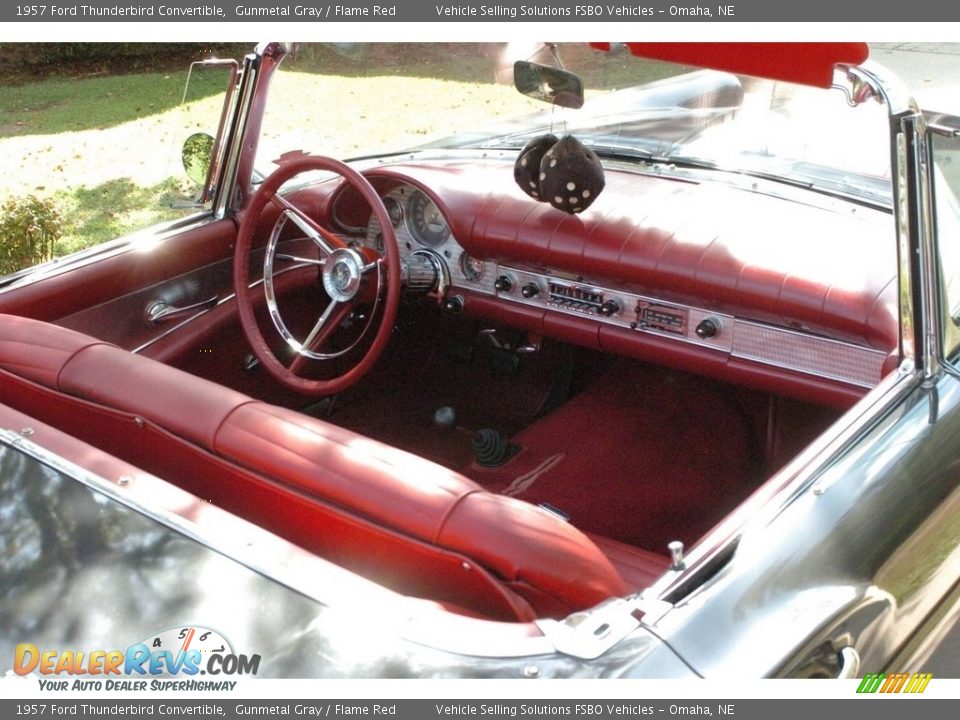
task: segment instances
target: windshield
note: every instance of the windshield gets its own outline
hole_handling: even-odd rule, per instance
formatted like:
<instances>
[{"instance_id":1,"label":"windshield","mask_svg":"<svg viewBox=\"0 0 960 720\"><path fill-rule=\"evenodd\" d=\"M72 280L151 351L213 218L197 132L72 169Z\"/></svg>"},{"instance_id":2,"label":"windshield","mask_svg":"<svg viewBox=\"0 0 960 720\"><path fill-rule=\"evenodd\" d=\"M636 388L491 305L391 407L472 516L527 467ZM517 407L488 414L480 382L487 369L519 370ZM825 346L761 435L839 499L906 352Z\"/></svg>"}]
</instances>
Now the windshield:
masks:
<instances>
[{"instance_id":1,"label":"windshield","mask_svg":"<svg viewBox=\"0 0 960 720\"><path fill-rule=\"evenodd\" d=\"M887 114L884 105L871 101L852 108L841 91L812 88L638 59L623 52L600 52L583 45L560 45L555 54L520 44L425 44L328 46L303 50L279 77L274 92L284 99L265 121L257 167L269 173L272 159L297 149L344 158L417 150L518 150L532 138L544 133L572 134L606 160L636 163L673 163L681 166L749 174L858 198L870 203L891 204ZM531 58L541 63L562 65L583 77L587 100L581 109L557 108L522 97L512 86L513 61Z\"/></svg>"}]
</instances>

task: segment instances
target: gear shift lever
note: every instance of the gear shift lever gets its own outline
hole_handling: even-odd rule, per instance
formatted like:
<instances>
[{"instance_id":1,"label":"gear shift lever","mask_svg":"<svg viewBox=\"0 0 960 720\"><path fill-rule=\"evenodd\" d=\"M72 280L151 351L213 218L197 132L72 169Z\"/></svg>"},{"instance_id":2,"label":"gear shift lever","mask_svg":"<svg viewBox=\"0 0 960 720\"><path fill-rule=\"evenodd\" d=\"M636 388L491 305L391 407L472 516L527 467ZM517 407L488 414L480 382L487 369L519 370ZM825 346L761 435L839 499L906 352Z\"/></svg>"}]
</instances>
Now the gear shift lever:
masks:
<instances>
[{"instance_id":1,"label":"gear shift lever","mask_svg":"<svg viewBox=\"0 0 960 720\"><path fill-rule=\"evenodd\" d=\"M447 433L456 428L458 419L456 412L451 406L442 406L435 411L433 418L434 427L442 434Z\"/></svg>"},{"instance_id":2,"label":"gear shift lever","mask_svg":"<svg viewBox=\"0 0 960 720\"><path fill-rule=\"evenodd\" d=\"M516 452L517 448L511 444L506 436L497 430L489 428L483 428L478 431L471 430L459 425L456 411L451 406L442 406L435 411L433 418L433 424L437 431L442 434L455 430L469 436L471 440L471 448L478 464L487 467L496 467L503 463Z\"/></svg>"}]
</instances>

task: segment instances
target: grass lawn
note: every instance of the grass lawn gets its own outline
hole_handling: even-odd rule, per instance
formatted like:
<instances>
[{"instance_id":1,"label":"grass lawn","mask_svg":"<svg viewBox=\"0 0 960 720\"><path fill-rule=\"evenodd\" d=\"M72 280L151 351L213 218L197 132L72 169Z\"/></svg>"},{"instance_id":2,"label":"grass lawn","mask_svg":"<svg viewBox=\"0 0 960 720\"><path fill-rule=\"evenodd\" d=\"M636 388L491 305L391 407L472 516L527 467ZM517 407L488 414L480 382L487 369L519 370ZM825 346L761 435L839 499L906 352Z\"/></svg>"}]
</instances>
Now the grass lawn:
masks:
<instances>
[{"instance_id":1,"label":"grass lawn","mask_svg":"<svg viewBox=\"0 0 960 720\"><path fill-rule=\"evenodd\" d=\"M32 194L53 200L63 219L65 232L54 248L57 255L74 251L185 213L169 206L193 193L179 163L180 147L190 132L216 130L225 75L211 70L192 77L187 101L182 103L187 75L186 62L183 70L74 77L51 77L33 82L0 85L0 200ZM530 54L522 48L491 44L363 44L304 46L295 58L288 58L273 85L259 157L269 160L295 148L341 158L372 152L401 149L458 131L545 107L521 96L503 82L514 59ZM664 66L595 52L584 46L569 46L561 50L566 64L583 75L586 87L594 92L655 79L672 72Z\"/></svg>"}]
</instances>

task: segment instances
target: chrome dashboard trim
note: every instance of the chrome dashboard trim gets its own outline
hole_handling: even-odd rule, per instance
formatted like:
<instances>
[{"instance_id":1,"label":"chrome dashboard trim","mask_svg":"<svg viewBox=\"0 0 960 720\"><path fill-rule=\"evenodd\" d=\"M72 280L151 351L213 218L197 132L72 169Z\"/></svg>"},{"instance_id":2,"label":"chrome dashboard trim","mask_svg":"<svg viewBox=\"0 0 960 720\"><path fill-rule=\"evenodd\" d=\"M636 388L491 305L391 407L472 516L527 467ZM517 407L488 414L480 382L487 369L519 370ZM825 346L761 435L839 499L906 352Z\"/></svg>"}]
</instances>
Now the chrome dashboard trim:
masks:
<instances>
[{"instance_id":1,"label":"chrome dashboard trim","mask_svg":"<svg viewBox=\"0 0 960 720\"><path fill-rule=\"evenodd\" d=\"M496 263L483 261L484 270L479 280L473 280L465 276L461 267L461 261L465 251L451 232L443 242L433 247L420 244L409 229L406 214L404 218L394 229L401 258L405 262L410 255L425 255L438 265L443 283L437 294L442 302L446 290L452 290L457 287L487 294L494 294L494 283L496 272ZM422 192L411 184L402 184L393 188L384 195L384 199L392 198L405 207L408 200L408 194L414 191ZM380 225L376 218L372 216L364 230L365 234L362 241L367 246L377 250L376 239L380 231Z\"/></svg>"},{"instance_id":2,"label":"chrome dashboard trim","mask_svg":"<svg viewBox=\"0 0 960 720\"><path fill-rule=\"evenodd\" d=\"M495 275L508 275L513 281L513 287L508 290L494 292L498 298L542 308L557 313L587 318L616 327L730 352L732 345L733 316L697 307L605 287L601 284L561 274L542 274L505 265L498 265ZM551 282L576 285L603 295L604 300L613 300L619 304L619 312L609 316L604 316L586 309L569 305L561 305L551 302L548 287ZM644 325L637 309L650 307L674 310L685 317L682 333ZM721 331L712 339L700 339L695 332L695 328L708 317L720 321ZM524 297L521 289L532 282L541 289L534 297Z\"/></svg>"},{"instance_id":3,"label":"chrome dashboard trim","mask_svg":"<svg viewBox=\"0 0 960 720\"><path fill-rule=\"evenodd\" d=\"M873 388L880 380L887 353L835 340L762 324L737 318L734 325L732 356L828 379L837 380L866 388Z\"/></svg>"},{"instance_id":4,"label":"chrome dashboard trim","mask_svg":"<svg viewBox=\"0 0 960 720\"><path fill-rule=\"evenodd\" d=\"M497 266L496 275L507 275L514 283L509 290L495 292L497 297L561 314L587 318L606 325L724 352L729 356L829 380L833 380L864 388L871 388L879 383L887 354L882 351L773 325L758 322L698 307L609 288L597 283L571 279L561 275L538 273L505 265ZM553 282L575 285L601 295L604 300L614 300L620 305L620 312L610 316L602 315L588 307L561 305L551 301L549 286ZM640 307L675 311L683 323L678 332L642 325ZM719 323L720 331L712 338L697 337L696 328L707 319ZM535 296L524 297L522 287L533 283L540 289Z\"/></svg>"}]
</instances>

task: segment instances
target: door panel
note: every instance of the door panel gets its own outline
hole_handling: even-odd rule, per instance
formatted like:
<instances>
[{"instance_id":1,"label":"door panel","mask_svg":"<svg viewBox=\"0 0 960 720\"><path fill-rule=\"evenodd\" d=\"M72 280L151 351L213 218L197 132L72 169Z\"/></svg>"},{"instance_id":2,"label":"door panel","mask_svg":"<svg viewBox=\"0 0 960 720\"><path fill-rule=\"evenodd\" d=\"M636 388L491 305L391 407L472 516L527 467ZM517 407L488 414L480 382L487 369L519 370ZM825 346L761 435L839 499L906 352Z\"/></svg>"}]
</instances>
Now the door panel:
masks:
<instances>
[{"instance_id":1,"label":"door panel","mask_svg":"<svg viewBox=\"0 0 960 720\"><path fill-rule=\"evenodd\" d=\"M126 347L134 341L131 328L133 324L144 325L144 308L134 309L126 298L159 284L231 260L237 225L231 220L206 221L157 240L131 241L125 245L62 263L62 268L51 262L38 269L37 273L0 292L0 311L67 325ZM179 291L183 297L169 299L185 302L192 286L188 284ZM206 291L203 281L196 289ZM161 323L154 331L166 330Z\"/></svg>"}]
</instances>

